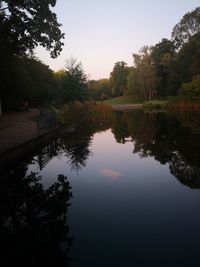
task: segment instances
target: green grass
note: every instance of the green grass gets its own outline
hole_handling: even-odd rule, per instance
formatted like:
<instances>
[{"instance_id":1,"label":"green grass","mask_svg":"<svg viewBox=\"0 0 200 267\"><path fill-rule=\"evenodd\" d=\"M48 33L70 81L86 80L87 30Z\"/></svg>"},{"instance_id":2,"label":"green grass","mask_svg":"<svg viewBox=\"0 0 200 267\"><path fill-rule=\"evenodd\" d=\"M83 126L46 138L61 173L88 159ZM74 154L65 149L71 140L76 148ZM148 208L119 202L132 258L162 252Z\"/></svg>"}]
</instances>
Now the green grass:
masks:
<instances>
[{"instance_id":1,"label":"green grass","mask_svg":"<svg viewBox=\"0 0 200 267\"><path fill-rule=\"evenodd\" d=\"M144 104L144 109L151 110L157 110L165 108L168 102L169 101L163 100L153 100L149 101L145 101Z\"/></svg>"},{"instance_id":2,"label":"green grass","mask_svg":"<svg viewBox=\"0 0 200 267\"><path fill-rule=\"evenodd\" d=\"M122 97L118 97L110 99L103 101L103 103L112 105L116 105L131 104L141 103L142 102L137 100L131 96L120 96Z\"/></svg>"}]
</instances>

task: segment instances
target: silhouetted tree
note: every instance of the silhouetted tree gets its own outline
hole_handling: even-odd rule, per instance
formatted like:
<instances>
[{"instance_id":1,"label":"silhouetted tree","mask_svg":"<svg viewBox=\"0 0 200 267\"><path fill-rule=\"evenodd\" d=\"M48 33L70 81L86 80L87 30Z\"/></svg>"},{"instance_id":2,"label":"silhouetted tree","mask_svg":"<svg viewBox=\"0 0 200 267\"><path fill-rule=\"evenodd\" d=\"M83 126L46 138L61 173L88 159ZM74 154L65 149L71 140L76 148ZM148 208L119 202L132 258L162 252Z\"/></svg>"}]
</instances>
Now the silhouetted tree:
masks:
<instances>
[{"instance_id":1,"label":"silhouetted tree","mask_svg":"<svg viewBox=\"0 0 200 267\"><path fill-rule=\"evenodd\" d=\"M34 70L37 64L37 72L43 68L43 75L46 75L50 70L47 71L48 67L46 65L46 71L44 71L45 65L33 60L33 50L39 45L43 46L49 51L52 58L57 57L60 53L64 44L62 40L64 36L60 29L61 24L58 23L56 14L52 10L56 3L56 0L46 0L42 1L38 0L33 1L31 0L2 0L0 3L0 56L1 60L0 77L1 82L0 87L0 97L2 101L2 105L4 110L19 108L21 102L27 99L30 94L30 88L32 94L38 95L33 98L42 100L43 96L46 100L50 98L48 88L52 80L49 74L49 81L39 82L36 87L34 86L35 82L31 76L35 75L38 80L42 80L41 74L40 76L33 74ZM32 70L28 67L30 62L32 62ZM35 88L40 88L36 94Z\"/></svg>"},{"instance_id":2,"label":"silhouetted tree","mask_svg":"<svg viewBox=\"0 0 200 267\"><path fill-rule=\"evenodd\" d=\"M174 65L175 55L175 48L174 43L166 39L162 39L159 43L152 47L152 51L151 56L155 67L156 77L156 82L155 86L158 98L159 97L164 97L169 95L173 95L173 92L169 89L171 88L169 84L169 78L171 71L173 63Z\"/></svg>"},{"instance_id":3,"label":"silhouetted tree","mask_svg":"<svg viewBox=\"0 0 200 267\"><path fill-rule=\"evenodd\" d=\"M174 42L176 48L179 49L184 45L184 43L188 42L191 37L197 34L199 35L200 33L200 7L197 7L196 9L192 11L185 14L179 23L174 26L172 33L172 39Z\"/></svg>"},{"instance_id":4,"label":"silhouetted tree","mask_svg":"<svg viewBox=\"0 0 200 267\"><path fill-rule=\"evenodd\" d=\"M79 101L84 101L88 99L89 97L89 91L87 83L88 82L87 77L84 70L81 62L76 63L78 62L75 58L71 58L67 60L66 59L66 64L64 69L58 73L57 74L58 77L61 82L61 90L60 90L62 98L63 103L67 103L69 102L78 100Z\"/></svg>"},{"instance_id":5,"label":"silhouetted tree","mask_svg":"<svg viewBox=\"0 0 200 267\"><path fill-rule=\"evenodd\" d=\"M28 51L32 52L34 48L38 46L38 44L46 48L50 53L53 58L57 57L60 53L62 49L63 44L61 40L64 38L64 34L61 32L60 27L62 25L58 23L56 14L52 12L52 8L56 5L56 0L45 0L41 1L39 0L31 1L33 0L20 1L6 0L2 0L0 3L0 51L6 51L12 55L24 55Z\"/></svg>"},{"instance_id":6,"label":"silhouetted tree","mask_svg":"<svg viewBox=\"0 0 200 267\"><path fill-rule=\"evenodd\" d=\"M26 174L26 166L22 166L9 173L9 177L1 177L10 179L3 179L4 192L0 197L1 201L0 210L1 215L0 224L1 260L5 266L16 264L31 266L51 265L62 266L67 266L69 259L69 249L73 239L69 237L69 228L67 224L67 213L70 197L72 197L71 188L67 179L64 175L58 175L58 181L45 190L40 182L42 178L35 173Z\"/></svg>"}]
</instances>

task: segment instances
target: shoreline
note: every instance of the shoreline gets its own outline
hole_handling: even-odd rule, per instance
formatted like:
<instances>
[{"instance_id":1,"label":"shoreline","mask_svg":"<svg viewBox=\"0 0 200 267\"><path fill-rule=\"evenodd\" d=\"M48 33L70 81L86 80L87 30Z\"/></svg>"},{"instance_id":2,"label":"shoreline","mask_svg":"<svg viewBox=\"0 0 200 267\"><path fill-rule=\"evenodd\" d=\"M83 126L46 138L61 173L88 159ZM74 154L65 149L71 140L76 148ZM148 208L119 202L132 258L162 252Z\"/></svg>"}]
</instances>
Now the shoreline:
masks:
<instances>
[{"instance_id":1,"label":"shoreline","mask_svg":"<svg viewBox=\"0 0 200 267\"><path fill-rule=\"evenodd\" d=\"M118 104L116 105L112 105L112 108L115 110L119 110L134 109L143 109L144 105L142 104Z\"/></svg>"}]
</instances>

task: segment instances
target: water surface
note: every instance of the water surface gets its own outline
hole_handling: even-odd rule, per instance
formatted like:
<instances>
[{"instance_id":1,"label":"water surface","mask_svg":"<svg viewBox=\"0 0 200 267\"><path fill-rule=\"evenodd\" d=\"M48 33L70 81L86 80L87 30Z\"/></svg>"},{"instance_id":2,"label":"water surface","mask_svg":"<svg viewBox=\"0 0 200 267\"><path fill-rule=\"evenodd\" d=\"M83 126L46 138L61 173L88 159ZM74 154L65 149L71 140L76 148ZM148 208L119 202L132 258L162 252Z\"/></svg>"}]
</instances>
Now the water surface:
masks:
<instances>
[{"instance_id":1,"label":"water surface","mask_svg":"<svg viewBox=\"0 0 200 267\"><path fill-rule=\"evenodd\" d=\"M2 244L6 244L5 255L13 254L19 258L25 258L21 254L27 253L26 261L48 263L57 262L57 266L199 266L200 226L200 129L198 113L178 113L174 115L166 113L144 113L140 111L128 111L126 112L116 112L106 121L99 122L95 125L85 124L79 125L74 133L66 133L42 148L27 161L5 173L2 182L1 211L2 217L1 222Z\"/></svg>"}]
</instances>

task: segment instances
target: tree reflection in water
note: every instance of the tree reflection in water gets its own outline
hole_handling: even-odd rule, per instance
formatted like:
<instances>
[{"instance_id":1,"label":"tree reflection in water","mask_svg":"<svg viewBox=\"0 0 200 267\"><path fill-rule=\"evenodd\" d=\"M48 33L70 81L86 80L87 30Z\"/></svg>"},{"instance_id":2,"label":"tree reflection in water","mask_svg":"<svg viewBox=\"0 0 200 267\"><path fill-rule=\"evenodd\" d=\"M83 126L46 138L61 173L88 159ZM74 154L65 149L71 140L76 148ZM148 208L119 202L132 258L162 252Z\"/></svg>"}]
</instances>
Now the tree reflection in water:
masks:
<instances>
[{"instance_id":1,"label":"tree reflection in water","mask_svg":"<svg viewBox=\"0 0 200 267\"><path fill-rule=\"evenodd\" d=\"M67 214L69 203L69 199L72 197L71 188L67 179L64 175L59 175L55 183L45 190L41 182L42 177L33 172L26 176L26 165L17 168L4 177L1 181L0 200L0 211L1 217L0 221L1 261L4 266L14 263L15 265L36 266L44 265L69 266L69 249L74 238L69 237L69 228L67 224Z\"/></svg>"},{"instance_id":2,"label":"tree reflection in water","mask_svg":"<svg viewBox=\"0 0 200 267\"><path fill-rule=\"evenodd\" d=\"M64 153L67 159L67 162L70 166L72 170L78 172L84 167L86 167L88 157L92 154L90 150L90 146L92 138L91 137L92 134L87 132L82 131L77 131L72 134L65 135L61 137L59 145L60 150L61 148L62 153Z\"/></svg>"},{"instance_id":3,"label":"tree reflection in water","mask_svg":"<svg viewBox=\"0 0 200 267\"><path fill-rule=\"evenodd\" d=\"M169 168L172 174L183 184L193 188L200 188L200 145L199 141L200 135L199 120L199 113L186 113L182 114L178 113L174 114L170 114L166 112L153 113L146 113L141 110L136 110L132 111L120 111L112 113L108 112L105 120L96 120L91 123L83 119L79 124L74 133L68 134L61 137L59 141L59 150L67 156L68 162L72 169L78 171L86 166L88 157L92 154L90 148L92 137L95 132L103 131L110 128L115 137L116 141L123 144L127 142L133 142L133 153L137 153L142 158L150 156L153 157L162 164L169 164Z\"/></svg>"},{"instance_id":4,"label":"tree reflection in water","mask_svg":"<svg viewBox=\"0 0 200 267\"><path fill-rule=\"evenodd\" d=\"M92 154L90 148L92 140L93 135L97 132L105 131L111 127L112 123L112 116L113 114L111 109L106 106L100 106L101 110L97 110L98 105L95 110L91 110L91 112L82 113L78 113L78 118L73 118L72 122L75 127L75 131L72 133L68 133L60 136L59 140L59 144L58 144L60 152L64 154L68 158L68 163L73 171L79 172L84 166L86 168L87 160Z\"/></svg>"},{"instance_id":5,"label":"tree reflection in water","mask_svg":"<svg viewBox=\"0 0 200 267\"><path fill-rule=\"evenodd\" d=\"M199 188L200 190L200 167L194 165L192 166L186 163L183 158L182 159L180 154L178 154L175 158L174 156L169 166L172 174L183 184L190 187L191 188Z\"/></svg>"},{"instance_id":6,"label":"tree reflection in water","mask_svg":"<svg viewBox=\"0 0 200 267\"><path fill-rule=\"evenodd\" d=\"M169 168L172 174L183 184L193 188L200 188L200 142L199 144L200 133L199 120L200 116L198 112L194 113L180 113L170 114L166 112L153 113L145 113L141 110L128 111L107 112L103 119L97 118L90 123L86 118L75 124L75 132L60 136L56 142L56 148L53 154L59 156L59 154L65 155L68 163L72 170L79 171L86 166L88 158L92 155L90 148L93 135L97 132L104 131L110 128L115 137L116 141L123 144L127 142L133 142L133 153L137 153L142 158L150 156L153 157L162 164L169 164ZM48 161L45 156L43 161ZM52 148L48 150L52 152Z\"/></svg>"},{"instance_id":7,"label":"tree reflection in water","mask_svg":"<svg viewBox=\"0 0 200 267\"><path fill-rule=\"evenodd\" d=\"M1 259L3 266L11 264L11 263L30 266L44 265L69 266L69 250L73 240L69 235L69 228L67 224L67 214L70 198L72 197L71 188L67 179L64 175L59 175L57 181L46 190L41 183L42 177L35 173L31 173L27 175L27 170L28 162L14 169L7 174L1 175L0 186L0 230L1 252ZM200 142L199 144L200 131L197 126L199 122L199 116L193 116L191 120L186 116L184 121L182 116L173 116L166 113L145 113L142 111L117 112L110 114L104 120L100 119L95 122L89 123L86 121L78 125L75 132L60 136L56 141L51 143L50 147L44 147L34 159L38 163L41 169L54 156L66 155L68 162L72 169L77 171L86 166L88 157L91 155L90 146L93 134L111 128L117 142L122 143L129 141L133 142L133 153L137 153L142 157L153 157L162 164L169 164L170 171L181 183L192 188L200 188Z\"/></svg>"},{"instance_id":8,"label":"tree reflection in water","mask_svg":"<svg viewBox=\"0 0 200 267\"><path fill-rule=\"evenodd\" d=\"M146 157L150 156L153 157L162 164L168 163L171 173L183 184L191 188L200 188L200 127L196 127L199 125L199 113L187 113L182 114L178 113L174 114L162 113L145 113L142 111L116 112L112 127L112 131L117 142L122 143L126 142L126 138L133 140L134 148L133 153L138 153L142 157Z\"/></svg>"}]
</instances>

